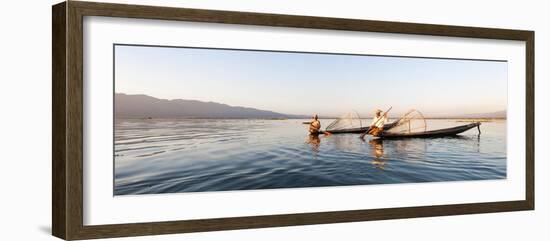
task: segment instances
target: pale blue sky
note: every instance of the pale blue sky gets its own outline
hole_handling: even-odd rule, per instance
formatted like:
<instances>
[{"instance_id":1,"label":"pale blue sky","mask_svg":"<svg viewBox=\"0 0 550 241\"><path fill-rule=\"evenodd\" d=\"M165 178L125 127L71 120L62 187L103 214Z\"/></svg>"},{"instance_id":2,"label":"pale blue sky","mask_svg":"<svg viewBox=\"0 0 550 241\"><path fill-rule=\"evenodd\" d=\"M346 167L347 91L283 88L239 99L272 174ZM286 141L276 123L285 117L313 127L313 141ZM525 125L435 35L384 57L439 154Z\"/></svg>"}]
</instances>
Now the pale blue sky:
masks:
<instances>
[{"instance_id":1,"label":"pale blue sky","mask_svg":"<svg viewBox=\"0 0 550 241\"><path fill-rule=\"evenodd\" d=\"M349 55L205 49L134 46L117 45L115 53L115 88L116 93L137 94L144 94L163 99L187 99L217 102L235 106L242 106L274 111L289 114L307 114L318 113L322 116L331 116L340 115L351 110L356 110L363 116L370 115L375 108L386 109L393 105L392 114L398 114L412 108L418 109L426 115L452 115L501 111L507 109L507 62L371 56L355 56Z\"/></svg>"}]
</instances>

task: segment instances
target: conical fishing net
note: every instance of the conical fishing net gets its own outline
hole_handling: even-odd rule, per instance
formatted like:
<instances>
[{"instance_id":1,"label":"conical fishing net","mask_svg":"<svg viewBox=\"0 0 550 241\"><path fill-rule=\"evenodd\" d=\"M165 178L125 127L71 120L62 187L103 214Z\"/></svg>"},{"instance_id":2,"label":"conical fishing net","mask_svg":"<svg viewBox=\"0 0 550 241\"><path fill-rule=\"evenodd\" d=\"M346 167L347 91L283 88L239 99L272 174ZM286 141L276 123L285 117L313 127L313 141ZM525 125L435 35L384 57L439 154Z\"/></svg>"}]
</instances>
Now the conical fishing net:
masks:
<instances>
[{"instance_id":1,"label":"conical fishing net","mask_svg":"<svg viewBox=\"0 0 550 241\"><path fill-rule=\"evenodd\" d=\"M362 128L363 126L362 122L357 112L356 111L352 111L340 117L327 126L326 131L330 131L328 132L334 131L345 130L349 129Z\"/></svg>"},{"instance_id":2,"label":"conical fishing net","mask_svg":"<svg viewBox=\"0 0 550 241\"><path fill-rule=\"evenodd\" d=\"M398 133L402 134L407 133L424 132L427 128L426 122L424 116L418 111L413 109L409 111L399 119L392 123L392 126L387 129L386 132L393 133Z\"/></svg>"}]
</instances>

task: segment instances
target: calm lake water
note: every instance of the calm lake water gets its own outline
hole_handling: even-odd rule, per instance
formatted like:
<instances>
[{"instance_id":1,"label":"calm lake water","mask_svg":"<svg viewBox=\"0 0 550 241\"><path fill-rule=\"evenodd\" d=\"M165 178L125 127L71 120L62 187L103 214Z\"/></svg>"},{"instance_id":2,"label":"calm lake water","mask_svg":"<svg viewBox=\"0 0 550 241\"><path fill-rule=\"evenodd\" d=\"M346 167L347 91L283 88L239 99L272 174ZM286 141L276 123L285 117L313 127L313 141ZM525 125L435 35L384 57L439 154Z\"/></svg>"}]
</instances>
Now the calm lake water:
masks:
<instances>
[{"instance_id":1,"label":"calm lake water","mask_svg":"<svg viewBox=\"0 0 550 241\"><path fill-rule=\"evenodd\" d=\"M356 185L502 179L506 177L506 121L499 121L482 123L480 137L476 128L463 133L458 137L426 139L380 140L369 137L364 141L355 134L347 134L313 137L307 135L307 125L300 124L303 120L202 120L195 119L157 120L116 119L115 124L115 195L238 190ZM428 130L467 124L453 120L428 120ZM324 129L332 120L321 120Z\"/></svg>"}]
</instances>

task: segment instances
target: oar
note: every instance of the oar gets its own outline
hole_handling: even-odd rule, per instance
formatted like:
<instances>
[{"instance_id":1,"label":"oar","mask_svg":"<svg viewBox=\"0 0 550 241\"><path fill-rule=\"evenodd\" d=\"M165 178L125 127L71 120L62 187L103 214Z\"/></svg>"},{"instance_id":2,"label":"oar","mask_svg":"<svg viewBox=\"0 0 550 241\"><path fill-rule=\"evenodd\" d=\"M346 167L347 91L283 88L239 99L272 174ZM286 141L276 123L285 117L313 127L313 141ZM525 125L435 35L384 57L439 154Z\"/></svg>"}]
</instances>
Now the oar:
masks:
<instances>
[{"instance_id":1,"label":"oar","mask_svg":"<svg viewBox=\"0 0 550 241\"><path fill-rule=\"evenodd\" d=\"M366 134L367 136L367 134L370 130L370 126L369 129L362 134L361 133L360 137L362 140ZM392 106L390 106L390 108L385 112L381 115L382 117L388 113L392 108ZM381 118L377 120L373 125L377 125L383 118Z\"/></svg>"}]
</instances>

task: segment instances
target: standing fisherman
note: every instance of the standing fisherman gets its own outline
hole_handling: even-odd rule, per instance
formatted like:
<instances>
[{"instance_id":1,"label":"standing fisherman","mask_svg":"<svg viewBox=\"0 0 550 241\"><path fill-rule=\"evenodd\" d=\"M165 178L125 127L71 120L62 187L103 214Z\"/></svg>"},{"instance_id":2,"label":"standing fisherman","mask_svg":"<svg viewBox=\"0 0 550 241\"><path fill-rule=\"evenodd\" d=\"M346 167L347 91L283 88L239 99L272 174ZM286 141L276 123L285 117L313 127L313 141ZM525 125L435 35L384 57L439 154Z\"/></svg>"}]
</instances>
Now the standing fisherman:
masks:
<instances>
[{"instance_id":1,"label":"standing fisherman","mask_svg":"<svg viewBox=\"0 0 550 241\"><path fill-rule=\"evenodd\" d=\"M366 133L374 136L378 136L383 130L383 128L385 124L388 120L387 115L388 112L387 112L382 115L382 110L378 109L375 112L375 117L374 117L369 129L370 130Z\"/></svg>"}]
</instances>

